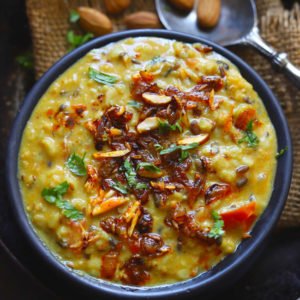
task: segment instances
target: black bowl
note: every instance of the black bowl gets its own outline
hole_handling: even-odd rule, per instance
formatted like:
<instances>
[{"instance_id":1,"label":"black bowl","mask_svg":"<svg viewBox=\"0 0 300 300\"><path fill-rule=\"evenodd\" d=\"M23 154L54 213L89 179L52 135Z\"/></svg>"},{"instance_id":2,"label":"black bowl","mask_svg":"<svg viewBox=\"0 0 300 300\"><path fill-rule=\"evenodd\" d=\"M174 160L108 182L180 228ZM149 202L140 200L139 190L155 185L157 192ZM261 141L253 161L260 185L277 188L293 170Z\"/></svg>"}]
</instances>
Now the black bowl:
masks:
<instances>
[{"instance_id":1,"label":"black bowl","mask_svg":"<svg viewBox=\"0 0 300 300\"><path fill-rule=\"evenodd\" d=\"M98 296L113 298L134 299L147 298L145 299L173 297L172 299L185 298L189 296L201 295L207 298L223 289L231 284L245 272L262 248L276 223L284 206L289 191L292 169L292 147L290 135L285 117L278 102L266 84L256 72L238 57L222 47L211 42L195 36L164 30L137 30L133 31L126 31L109 35L95 39L66 55L49 70L36 84L23 103L14 124L9 140L6 165L7 185L15 218L32 252L32 257L41 267L44 271L39 273L39 278L53 289L65 295L83 296L92 300ZM266 209L255 225L252 231L252 238L242 242L235 253L227 257L212 269L192 279L174 284L165 286L137 288L114 284L87 276L82 276L70 270L57 260L43 244L34 231L28 219L24 209L17 176L18 170L18 157L21 140L24 128L35 106L52 82L62 73L91 49L101 47L109 43L118 41L126 37L150 36L166 38L191 43L200 42L212 46L214 50L233 62L239 69L243 77L251 83L263 101L275 128L278 140L278 149L288 146L288 151L278 161L273 193Z\"/></svg>"}]
</instances>

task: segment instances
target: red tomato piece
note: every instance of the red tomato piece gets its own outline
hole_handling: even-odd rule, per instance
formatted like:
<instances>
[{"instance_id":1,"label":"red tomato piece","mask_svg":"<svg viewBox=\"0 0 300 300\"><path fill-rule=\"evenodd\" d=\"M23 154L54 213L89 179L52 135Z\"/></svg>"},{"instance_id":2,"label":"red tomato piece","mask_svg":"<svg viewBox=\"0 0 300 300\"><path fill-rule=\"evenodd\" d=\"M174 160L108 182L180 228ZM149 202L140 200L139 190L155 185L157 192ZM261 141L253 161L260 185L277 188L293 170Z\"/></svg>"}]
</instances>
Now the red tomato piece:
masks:
<instances>
[{"instance_id":1,"label":"red tomato piece","mask_svg":"<svg viewBox=\"0 0 300 300\"><path fill-rule=\"evenodd\" d=\"M246 203L242 206L236 208L225 210L227 211L220 212L220 214L224 222L225 227L229 227L236 226L241 223L244 227L249 227L246 229L249 229L253 222L255 218L256 203L255 201L251 201L251 202Z\"/></svg>"}]
</instances>

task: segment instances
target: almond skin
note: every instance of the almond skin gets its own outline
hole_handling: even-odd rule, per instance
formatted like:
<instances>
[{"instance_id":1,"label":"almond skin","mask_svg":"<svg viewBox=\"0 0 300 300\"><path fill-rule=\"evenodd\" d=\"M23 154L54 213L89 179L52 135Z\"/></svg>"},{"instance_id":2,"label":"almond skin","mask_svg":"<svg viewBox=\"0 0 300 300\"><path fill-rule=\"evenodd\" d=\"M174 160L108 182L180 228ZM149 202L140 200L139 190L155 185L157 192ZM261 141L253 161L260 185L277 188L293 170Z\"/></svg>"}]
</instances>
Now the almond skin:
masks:
<instances>
[{"instance_id":1,"label":"almond skin","mask_svg":"<svg viewBox=\"0 0 300 300\"><path fill-rule=\"evenodd\" d=\"M112 23L106 15L95 9L88 7L79 7L77 10L80 16L80 24L81 28L88 32L90 32L97 36L100 36L112 32L113 26L112 28Z\"/></svg>"},{"instance_id":2,"label":"almond skin","mask_svg":"<svg viewBox=\"0 0 300 300\"><path fill-rule=\"evenodd\" d=\"M169 0L170 3L175 7L180 10L183 10L187 12L192 10L194 5L194 0Z\"/></svg>"},{"instance_id":3,"label":"almond skin","mask_svg":"<svg viewBox=\"0 0 300 300\"><path fill-rule=\"evenodd\" d=\"M221 11L221 0L199 0L198 6L197 10L198 22L201 27L208 28L212 28L217 25L218 22L220 17Z\"/></svg>"},{"instance_id":4,"label":"almond skin","mask_svg":"<svg viewBox=\"0 0 300 300\"><path fill-rule=\"evenodd\" d=\"M124 22L127 27L128 28L132 29L145 28L161 28L161 24L159 20L157 15L155 13L143 11L142 11L128 15L124 18Z\"/></svg>"},{"instance_id":5,"label":"almond skin","mask_svg":"<svg viewBox=\"0 0 300 300\"><path fill-rule=\"evenodd\" d=\"M104 0L104 3L106 7L107 12L111 14L116 14L120 13L130 6L131 2L131 0Z\"/></svg>"}]
</instances>

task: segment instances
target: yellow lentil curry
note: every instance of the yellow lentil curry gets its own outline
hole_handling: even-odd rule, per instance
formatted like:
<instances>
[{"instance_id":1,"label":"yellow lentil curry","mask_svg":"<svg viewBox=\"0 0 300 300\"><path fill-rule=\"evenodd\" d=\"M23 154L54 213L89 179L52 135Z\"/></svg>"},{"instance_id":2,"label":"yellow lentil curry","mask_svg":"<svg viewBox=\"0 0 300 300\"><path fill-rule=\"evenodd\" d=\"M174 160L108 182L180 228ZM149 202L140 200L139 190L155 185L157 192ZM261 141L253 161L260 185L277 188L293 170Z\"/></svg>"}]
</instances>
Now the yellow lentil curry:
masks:
<instances>
[{"instance_id":1,"label":"yellow lentil curry","mask_svg":"<svg viewBox=\"0 0 300 300\"><path fill-rule=\"evenodd\" d=\"M271 193L276 164L276 134L262 102L252 87L240 74L236 67L207 46L157 38L130 38L90 52L71 67L54 82L38 103L25 129L19 156L19 178L26 210L35 230L50 250L68 267L95 277L129 285L163 285L188 279L209 269L235 250L243 238L251 238L249 231L267 204Z\"/></svg>"}]
</instances>

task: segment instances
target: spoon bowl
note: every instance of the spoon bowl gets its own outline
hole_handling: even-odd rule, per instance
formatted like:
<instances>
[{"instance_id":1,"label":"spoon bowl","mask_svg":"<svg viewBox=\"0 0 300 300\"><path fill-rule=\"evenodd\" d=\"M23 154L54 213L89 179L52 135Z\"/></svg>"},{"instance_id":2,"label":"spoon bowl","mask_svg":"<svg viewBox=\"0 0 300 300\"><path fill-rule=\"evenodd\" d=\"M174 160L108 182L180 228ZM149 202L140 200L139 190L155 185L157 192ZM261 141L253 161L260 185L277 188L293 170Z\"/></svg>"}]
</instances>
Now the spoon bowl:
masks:
<instances>
[{"instance_id":1,"label":"spoon bowl","mask_svg":"<svg viewBox=\"0 0 300 300\"><path fill-rule=\"evenodd\" d=\"M252 1L231 0L223 1L222 4L222 11L219 22L214 28L207 30L199 26L197 20L197 0L193 10L188 13L183 13L174 7L166 0L156 0L156 8L161 21L165 28L169 30L174 30L190 34L199 35L202 37L212 40L224 46L227 46L241 43L241 40L250 33L257 20L256 11Z\"/></svg>"}]
</instances>

